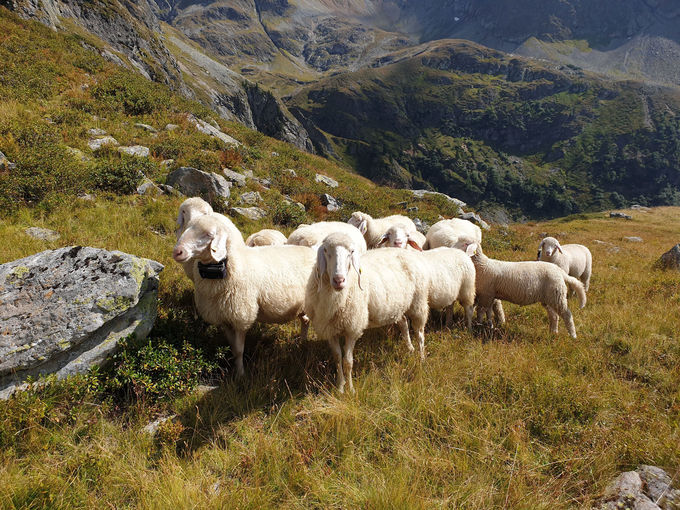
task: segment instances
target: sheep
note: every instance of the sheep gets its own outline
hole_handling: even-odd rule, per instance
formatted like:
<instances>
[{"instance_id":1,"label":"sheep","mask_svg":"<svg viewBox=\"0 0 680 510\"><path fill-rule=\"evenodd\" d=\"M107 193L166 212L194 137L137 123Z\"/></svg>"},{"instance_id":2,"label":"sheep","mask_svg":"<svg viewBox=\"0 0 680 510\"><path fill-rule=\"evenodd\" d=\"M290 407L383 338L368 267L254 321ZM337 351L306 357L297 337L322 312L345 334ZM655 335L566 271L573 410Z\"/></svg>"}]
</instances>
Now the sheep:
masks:
<instances>
[{"instance_id":1,"label":"sheep","mask_svg":"<svg viewBox=\"0 0 680 510\"><path fill-rule=\"evenodd\" d=\"M422 248L426 250L436 248L441 246L456 247L459 237L463 237L472 239L479 243L482 243L482 236L481 229L470 221L457 218L440 220L430 227L426 235L426 242Z\"/></svg>"},{"instance_id":2,"label":"sheep","mask_svg":"<svg viewBox=\"0 0 680 510\"><path fill-rule=\"evenodd\" d=\"M422 251L422 247L426 240L424 235L416 230L408 231L408 227L403 224L396 224L389 227L383 235L378 243L378 247L385 245L389 247L404 248L409 247L418 251Z\"/></svg>"},{"instance_id":3,"label":"sheep","mask_svg":"<svg viewBox=\"0 0 680 510\"><path fill-rule=\"evenodd\" d=\"M521 305L527 305L539 302L547 309L551 333L558 333L558 315L562 317L570 335L576 339L576 331L572 315L568 308L567 298L568 288L576 292L579 298L581 309L586 305L586 295L584 286L579 280L570 276L556 265L541 261L508 262L488 258L482 251L480 244L473 240L467 240L465 252L472 258L476 271L476 289L479 306L486 311L487 319L491 324L491 309L494 299L502 299Z\"/></svg>"},{"instance_id":4,"label":"sheep","mask_svg":"<svg viewBox=\"0 0 680 510\"><path fill-rule=\"evenodd\" d=\"M264 229L250 235L246 240L246 245L250 247L274 245L282 245L286 244L287 239L284 234L274 229Z\"/></svg>"},{"instance_id":5,"label":"sheep","mask_svg":"<svg viewBox=\"0 0 680 510\"><path fill-rule=\"evenodd\" d=\"M366 329L397 323L409 343L407 318L411 320L419 343L421 359L424 357L424 328L429 313L427 287L428 273L419 254L409 250L389 248L368 251L362 255L359 243L345 233L337 232L326 237L317 251L317 263L307 284L304 308L319 337L328 341L335 359L337 369L336 382L338 391L343 393L346 381L350 392L354 392L352 379L353 351L356 342ZM340 336L344 336L344 360L340 342Z\"/></svg>"},{"instance_id":6,"label":"sheep","mask_svg":"<svg viewBox=\"0 0 680 510\"><path fill-rule=\"evenodd\" d=\"M552 237L545 237L540 243L538 251L537 260L550 262L556 265L572 276L579 279L583 284L587 292L589 287L592 270L592 255L589 249L585 246L578 244L572 244L560 245L559 241Z\"/></svg>"},{"instance_id":7,"label":"sheep","mask_svg":"<svg viewBox=\"0 0 680 510\"><path fill-rule=\"evenodd\" d=\"M372 249L377 247L383 235L391 225L402 224L408 232L416 231L415 225L411 219L405 216L399 215L392 215L387 217L374 219L369 214L358 211L352 213L348 223L353 226L359 229L365 239L368 248Z\"/></svg>"},{"instance_id":8,"label":"sheep","mask_svg":"<svg viewBox=\"0 0 680 510\"><path fill-rule=\"evenodd\" d=\"M246 333L256 321L268 323L285 323L299 316L302 321L301 338L306 339L308 323L303 313L305 288L315 262L315 251L309 248L298 246L277 246L247 247L240 232L229 219L221 215L213 213L199 217L190 223L174 247L173 257L177 262L184 263L195 259L200 263L195 266L194 280L195 302L199 314L207 323L224 327L234 355L238 376L244 375L243 354Z\"/></svg>"},{"instance_id":9,"label":"sheep","mask_svg":"<svg viewBox=\"0 0 680 510\"><path fill-rule=\"evenodd\" d=\"M315 223L311 225L303 224L290 234L287 240L286 244L314 247L318 247L327 235L336 232L343 232L350 236L357 244L359 249L362 253L366 251L367 247L363 236L356 228L346 223L335 221L324 221Z\"/></svg>"},{"instance_id":10,"label":"sheep","mask_svg":"<svg viewBox=\"0 0 680 510\"><path fill-rule=\"evenodd\" d=\"M176 240L179 240L180 236L186 229L193 219L208 214L213 213L213 209L209 203L199 197L192 197L185 200L180 206L177 219ZM181 264L186 275L193 281L194 261L190 261Z\"/></svg>"}]
</instances>

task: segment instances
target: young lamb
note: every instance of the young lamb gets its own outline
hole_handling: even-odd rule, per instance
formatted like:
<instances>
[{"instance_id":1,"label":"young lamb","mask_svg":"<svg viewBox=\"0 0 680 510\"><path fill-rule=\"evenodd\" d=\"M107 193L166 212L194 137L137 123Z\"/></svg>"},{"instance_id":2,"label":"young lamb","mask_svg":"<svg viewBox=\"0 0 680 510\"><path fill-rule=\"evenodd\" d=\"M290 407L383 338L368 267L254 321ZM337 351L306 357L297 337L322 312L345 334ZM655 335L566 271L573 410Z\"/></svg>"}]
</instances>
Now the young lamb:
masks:
<instances>
[{"instance_id":1,"label":"young lamb","mask_svg":"<svg viewBox=\"0 0 680 510\"><path fill-rule=\"evenodd\" d=\"M365 252L367 248L364 238L356 228L346 223L335 221L322 221L310 225L304 224L300 225L296 230L291 233L287 240L287 244L314 247L318 247L329 234L336 232L342 232L350 236L357 244L361 252Z\"/></svg>"},{"instance_id":2,"label":"young lamb","mask_svg":"<svg viewBox=\"0 0 680 510\"><path fill-rule=\"evenodd\" d=\"M452 247L457 247L458 239L462 237L468 238L480 243L482 242L482 236L481 229L470 221L457 218L452 218L439 221L430 227L426 235L426 242L422 248L426 250L436 248L442 246Z\"/></svg>"},{"instance_id":3,"label":"young lamb","mask_svg":"<svg viewBox=\"0 0 680 510\"><path fill-rule=\"evenodd\" d=\"M572 276L579 279L583 284L586 291L588 291L592 270L592 255L589 249L585 246L578 244L572 244L560 245L559 241L552 237L546 237L541 242L539 246L537 259L543 261L550 262L556 265Z\"/></svg>"},{"instance_id":4,"label":"young lamb","mask_svg":"<svg viewBox=\"0 0 680 510\"><path fill-rule=\"evenodd\" d=\"M399 224L403 225L408 232L416 231L415 225L411 219L405 216L399 215L393 215L382 218L372 218L369 214L358 211L352 213L348 223L353 226L359 229L366 241L367 247L370 249L376 248L380 242L383 235L392 225Z\"/></svg>"},{"instance_id":5,"label":"young lamb","mask_svg":"<svg viewBox=\"0 0 680 510\"><path fill-rule=\"evenodd\" d=\"M521 305L527 305L541 302L548 312L551 333L558 333L558 315L562 317L570 335L576 339L576 333L572 315L568 308L567 296L568 288L578 293L581 309L586 305L586 293L582 283L569 275L556 265L540 261L509 262L492 259L483 254L481 247L476 241L469 240L465 252L472 258L476 271L476 288L478 304L486 312L488 321L492 322L491 307L495 299L502 299Z\"/></svg>"},{"instance_id":6,"label":"young lamb","mask_svg":"<svg viewBox=\"0 0 680 510\"><path fill-rule=\"evenodd\" d=\"M198 217L213 213L211 205L200 197L193 197L185 200L180 206L177 219L176 239L179 240L181 235L192 221ZM194 261L190 261L181 264L186 275L193 281L193 271Z\"/></svg>"},{"instance_id":7,"label":"young lamb","mask_svg":"<svg viewBox=\"0 0 680 510\"><path fill-rule=\"evenodd\" d=\"M246 331L257 321L269 323L284 323L300 316L302 323L301 338L306 339L308 322L303 312L306 285L315 262L315 251L309 248L298 246L279 246L247 247L240 232L228 218L214 213L199 217L191 223L180 237L173 251L173 257L177 262L184 263L195 259L199 262L194 269L195 302L199 315L208 323L224 327L235 358L238 375L244 375L243 354Z\"/></svg>"},{"instance_id":8,"label":"young lamb","mask_svg":"<svg viewBox=\"0 0 680 510\"><path fill-rule=\"evenodd\" d=\"M401 249L390 249L372 250L362 254L359 243L344 233L334 233L326 237L317 251L317 262L307 285L305 303L305 309L319 337L328 341L336 362L338 391L343 392L346 380L350 391L354 391L352 379L353 349L356 342L366 329L398 323L401 331L409 343L407 318L411 320L418 339L421 357L424 357L424 329L429 310L427 288L428 272L417 252ZM344 336L344 357L340 342L340 336Z\"/></svg>"},{"instance_id":9,"label":"young lamb","mask_svg":"<svg viewBox=\"0 0 680 510\"><path fill-rule=\"evenodd\" d=\"M287 238L280 231L273 229L264 229L250 235L246 240L246 245L250 247L261 246L265 246L282 245L286 244Z\"/></svg>"},{"instance_id":10,"label":"young lamb","mask_svg":"<svg viewBox=\"0 0 680 510\"><path fill-rule=\"evenodd\" d=\"M391 225L383 235L378 243L378 247L386 246L390 247L403 248L409 247L418 251L422 251L422 247L425 242L425 236L416 230L409 231L405 225L401 224Z\"/></svg>"}]
</instances>

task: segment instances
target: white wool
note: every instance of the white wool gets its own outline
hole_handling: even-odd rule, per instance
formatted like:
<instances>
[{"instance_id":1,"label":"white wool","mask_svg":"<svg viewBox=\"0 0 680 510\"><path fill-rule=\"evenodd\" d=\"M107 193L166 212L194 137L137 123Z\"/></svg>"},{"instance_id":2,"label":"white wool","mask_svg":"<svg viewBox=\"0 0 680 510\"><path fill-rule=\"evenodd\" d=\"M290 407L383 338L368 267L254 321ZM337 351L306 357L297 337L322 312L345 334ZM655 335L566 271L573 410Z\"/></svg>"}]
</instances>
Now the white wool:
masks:
<instances>
[{"instance_id":1,"label":"white wool","mask_svg":"<svg viewBox=\"0 0 680 510\"><path fill-rule=\"evenodd\" d=\"M250 235L246 240L246 245L251 247L258 246L277 246L286 244L287 239L284 234L277 230L273 229L264 229Z\"/></svg>"},{"instance_id":2,"label":"white wool","mask_svg":"<svg viewBox=\"0 0 680 510\"><path fill-rule=\"evenodd\" d=\"M366 329L398 323L403 334L408 334L408 324L406 318L410 319L419 342L421 356L424 356L424 329L428 314L427 271L417 253L406 250L390 248L379 250L372 250L362 254L357 243L345 233L334 233L327 237L317 251L317 263L307 285L305 309L319 337L328 341L335 358L337 370L337 384L339 391L343 391L346 379L351 392L353 389L352 378L353 352L354 344ZM344 352L340 347L340 337L345 337Z\"/></svg>"},{"instance_id":3,"label":"white wool","mask_svg":"<svg viewBox=\"0 0 680 510\"><path fill-rule=\"evenodd\" d=\"M317 247L330 234L336 232L342 232L350 236L357 244L362 251L366 251L366 244L362 235L354 227L343 222L333 221L326 221L324 222L318 222L310 225L304 224L300 225L296 230L291 233L287 240L287 244L312 247Z\"/></svg>"},{"instance_id":4,"label":"white wool","mask_svg":"<svg viewBox=\"0 0 680 510\"><path fill-rule=\"evenodd\" d=\"M226 258L227 277L223 279L205 279L200 276L196 265L194 271L195 302L199 315L208 323L233 329L235 335L229 338L239 374L244 374L242 358L246 332L256 321L270 323L285 323L299 316L303 321L302 337L306 337L306 327L303 309L306 285L315 261L315 252L311 248L296 246L277 246L247 247L240 232L228 218L214 213L194 219L178 241L172 255L177 261L194 260L207 264L219 262Z\"/></svg>"},{"instance_id":5,"label":"white wool","mask_svg":"<svg viewBox=\"0 0 680 510\"><path fill-rule=\"evenodd\" d=\"M405 225L400 223L400 224L391 225L383 235L377 247L390 247L414 249L420 252L426 240L424 235L416 230L409 231Z\"/></svg>"},{"instance_id":6,"label":"white wool","mask_svg":"<svg viewBox=\"0 0 680 510\"><path fill-rule=\"evenodd\" d=\"M539 246L538 259L546 262L550 262L556 265L572 276L579 279L584 285L586 291L588 291L592 272L592 255L589 249L585 246L578 244L571 244L561 245L558 240L553 237L546 237L541 242Z\"/></svg>"},{"instance_id":7,"label":"white wool","mask_svg":"<svg viewBox=\"0 0 680 510\"><path fill-rule=\"evenodd\" d=\"M411 219L402 215L393 215L381 218L372 218L369 214L357 211L353 212L347 223L360 230L364 237L368 248L372 249L377 247L386 231L393 225L401 225L409 232L417 231L415 225Z\"/></svg>"},{"instance_id":8,"label":"white wool","mask_svg":"<svg viewBox=\"0 0 680 510\"><path fill-rule=\"evenodd\" d=\"M430 227L426 235L426 242L423 249L431 249L443 246L454 248L461 248L458 244L459 238L463 237L471 239L481 244L482 240L482 235L481 230L478 226L467 220L456 218L452 218L439 221Z\"/></svg>"}]
</instances>

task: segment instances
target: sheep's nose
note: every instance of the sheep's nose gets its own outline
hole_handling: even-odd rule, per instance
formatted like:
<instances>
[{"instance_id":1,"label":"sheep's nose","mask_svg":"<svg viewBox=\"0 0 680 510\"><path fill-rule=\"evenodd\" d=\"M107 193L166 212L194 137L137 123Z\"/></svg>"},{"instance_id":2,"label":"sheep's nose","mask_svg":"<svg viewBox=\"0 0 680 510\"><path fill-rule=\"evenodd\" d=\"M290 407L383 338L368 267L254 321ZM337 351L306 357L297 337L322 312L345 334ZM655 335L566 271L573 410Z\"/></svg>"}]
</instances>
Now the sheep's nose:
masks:
<instances>
[{"instance_id":1,"label":"sheep's nose","mask_svg":"<svg viewBox=\"0 0 680 510\"><path fill-rule=\"evenodd\" d=\"M335 288L336 287L342 287L345 282L345 277L341 275L334 275L333 280Z\"/></svg>"},{"instance_id":2,"label":"sheep's nose","mask_svg":"<svg viewBox=\"0 0 680 510\"><path fill-rule=\"evenodd\" d=\"M182 247L181 247L176 246L173 250L173 258L177 261L182 260L185 256L185 252Z\"/></svg>"}]
</instances>

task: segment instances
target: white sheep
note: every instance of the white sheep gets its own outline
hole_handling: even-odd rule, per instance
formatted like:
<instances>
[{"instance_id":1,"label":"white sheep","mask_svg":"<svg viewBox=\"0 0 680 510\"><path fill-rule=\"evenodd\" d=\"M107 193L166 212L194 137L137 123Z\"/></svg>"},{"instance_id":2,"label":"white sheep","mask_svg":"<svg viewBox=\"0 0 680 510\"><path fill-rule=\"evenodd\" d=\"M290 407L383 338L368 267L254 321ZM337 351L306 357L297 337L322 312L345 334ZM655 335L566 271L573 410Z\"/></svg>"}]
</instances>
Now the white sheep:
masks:
<instances>
[{"instance_id":1,"label":"white sheep","mask_svg":"<svg viewBox=\"0 0 680 510\"><path fill-rule=\"evenodd\" d=\"M353 226L359 229L365 239L368 248L372 249L377 247L386 231L393 225L400 224L404 226L408 232L416 231L415 225L411 219L402 215L393 215L382 218L372 218L369 214L358 211L352 213L348 223Z\"/></svg>"},{"instance_id":2,"label":"white sheep","mask_svg":"<svg viewBox=\"0 0 680 510\"><path fill-rule=\"evenodd\" d=\"M209 203L199 197L192 197L187 199L180 205L177 220L176 238L178 241L181 235L192 221L197 218L204 215L213 213L213 209ZM193 281L193 271L194 261L190 261L181 264L186 275Z\"/></svg>"},{"instance_id":3,"label":"white sheep","mask_svg":"<svg viewBox=\"0 0 680 510\"><path fill-rule=\"evenodd\" d=\"M346 223L335 221L322 221L310 225L303 224L290 234L287 240L287 244L313 247L317 248L325 238L331 233L340 232L347 234L356 242L361 252L365 252L367 248L364 238L360 232L354 227Z\"/></svg>"},{"instance_id":4,"label":"white sheep","mask_svg":"<svg viewBox=\"0 0 680 510\"><path fill-rule=\"evenodd\" d=\"M246 240L246 245L250 247L261 246L267 246L282 245L286 244L287 239L285 235L279 231L274 229L264 229L250 235Z\"/></svg>"},{"instance_id":5,"label":"white sheep","mask_svg":"<svg viewBox=\"0 0 680 510\"><path fill-rule=\"evenodd\" d=\"M396 224L389 227L383 235L378 243L378 247L386 246L400 248L407 248L409 247L418 251L422 251L422 248L426 240L423 234L416 230L409 231L407 227L403 224Z\"/></svg>"},{"instance_id":6,"label":"white sheep","mask_svg":"<svg viewBox=\"0 0 680 510\"><path fill-rule=\"evenodd\" d=\"M584 285L586 291L589 291L589 285L592 272L592 255L589 249L585 246L578 244L571 244L561 245L558 240L552 237L545 237L541 242L539 246L537 259L543 261L550 262L556 265L572 276L579 279Z\"/></svg>"},{"instance_id":7,"label":"white sheep","mask_svg":"<svg viewBox=\"0 0 680 510\"><path fill-rule=\"evenodd\" d=\"M338 391L343 392L346 380L350 391L354 391L352 380L353 354L354 345L366 329L398 323L401 331L409 343L407 317L411 321L419 343L421 357L424 357L424 329L429 310L427 289L428 273L419 254L409 250L389 248L369 251L362 254L358 243L344 233L333 233L324 239L317 251L317 262L306 288L305 310L319 337L328 341L336 362ZM344 355L339 339L344 336Z\"/></svg>"},{"instance_id":8,"label":"white sheep","mask_svg":"<svg viewBox=\"0 0 680 510\"><path fill-rule=\"evenodd\" d=\"M542 303L548 312L551 333L558 333L558 316L562 317L570 335L576 339L576 332L572 315L568 308L567 296L568 288L576 292L579 298L581 309L586 305L586 294L583 284L577 279L570 276L556 265L541 261L510 262L491 259L484 255L480 244L470 239L466 247L466 253L472 258L476 271L476 288L478 304L486 312L488 321L491 322L491 307L495 299L500 299L523 305Z\"/></svg>"},{"instance_id":9,"label":"white sheep","mask_svg":"<svg viewBox=\"0 0 680 510\"><path fill-rule=\"evenodd\" d=\"M482 236L481 229L470 221L457 218L440 220L430 227L426 235L426 242L422 248L426 250L443 246L452 247L457 247L458 239L461 237L472 239L481 244L482 240Z\"/></svg>"},{"instance_id":10,"label":"white sheep","mask_svg":"<svg viewBox=\"0 0 680 510\"><path fill-rule=\"evenodd\" d=\"M234 356L238 375L243 375L243 352L246 332L256 321L268 323L284 323L300 316L302 323L301 338L306 339L308 323L303 313L305 288L315 262L315 252L311 248L296 246L277 246L247 247L240 232L229 219L221 215L213 213L193 220L180 237L173 251L173 258L181 263L196 259L199 263L194 268L195 305L200 316L208 323L224 327Z\"/></svg>"}]
</instances>

